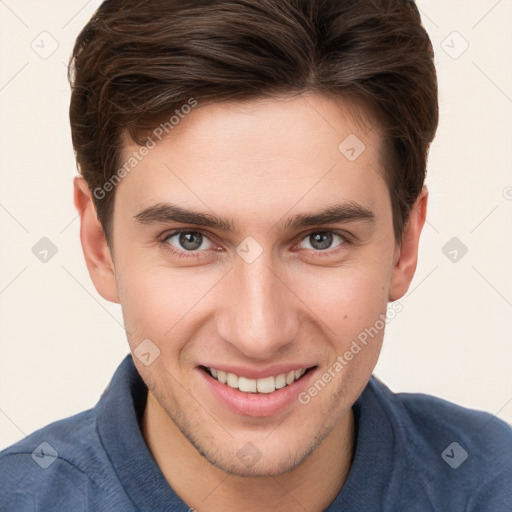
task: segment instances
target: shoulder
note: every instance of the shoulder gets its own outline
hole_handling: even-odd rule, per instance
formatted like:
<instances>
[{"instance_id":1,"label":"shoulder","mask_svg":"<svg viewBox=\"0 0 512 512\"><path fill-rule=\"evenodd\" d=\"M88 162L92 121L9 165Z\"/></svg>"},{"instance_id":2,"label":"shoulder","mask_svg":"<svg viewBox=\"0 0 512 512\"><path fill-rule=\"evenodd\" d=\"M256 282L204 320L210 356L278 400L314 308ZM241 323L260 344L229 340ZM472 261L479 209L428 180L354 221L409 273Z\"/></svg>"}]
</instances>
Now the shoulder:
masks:
<instances>
[{"instance_id":1,"label":"shoulder","mask_svg":"<svg viewBox=\"0 0 512 512\"><path fill-rule=\"evenodd\" d=\"M8 468L19 463L26 466L24 469L48 468L57 460L73 466L80 467L88 464L90 460L98 456L98 452L94 448L97 443L95 411L91 409L61 420L52 423L36 431L0 452L0 472L4 472Z\"/></svg>"},{"instance_id":2,"label":"shoulder","mask_svg":"<svg viewBox=\"0 0 512 512\"><path fill-rule=\"evenodd\" d=\"M394 393L376 378L371 380L371 389L390 420L396 433L395 439L398 444L403 444L397 450L409 475L417 481L426 499L433 503L438 499L470 511L510 510L512 506L512 428L506 422L489 413L464 407L440 398L420 393Z\"/></svg>"},{"instance_id":3,"label":"shoulder","mask_svg":"<svg viewBox=\"0 0 512 512\"><path fill-rule=\"evenodd\" d=\"M494 415L483 411L467 408L437 397L420 393L396 393L395 398L398 408L407 424L412 427L412 431L429 445L439 448L441 440L445 440L451 436L454 442L467 447L469 458L470 452L476 457L484 455L482 462L492 463L496 467L503 467L512 468L512 427Z\"/></svg>"},{"instance_id":4,"label":"shoulder","mask_svg":"<svg viewBox=\"0 0 512 512\"><path fill-rule=\"evenodd\" d=\"M36 510L36 504L43 510L64 510L72 504L76 510L86 509L88 503L96 496L106 496L114 487L113 482L117 480L111 468L109 461L97 432L95 410L91 409L52 423L36 431L0 452L0 510Z\"/></svg>"}]
</instances>

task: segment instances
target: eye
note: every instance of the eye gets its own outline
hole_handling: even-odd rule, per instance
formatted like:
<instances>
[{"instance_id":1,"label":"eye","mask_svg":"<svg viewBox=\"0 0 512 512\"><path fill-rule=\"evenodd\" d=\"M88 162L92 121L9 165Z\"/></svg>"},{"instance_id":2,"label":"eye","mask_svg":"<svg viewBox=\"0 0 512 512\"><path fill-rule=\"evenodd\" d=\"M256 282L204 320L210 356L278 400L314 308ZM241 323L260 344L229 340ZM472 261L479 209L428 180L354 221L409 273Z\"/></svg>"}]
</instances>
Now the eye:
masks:
<instances>
[{"instance_id":1,"label":"eye","mask_svg":"<svg viewBox=\"0 0 512 512\"><path fill-rule=\"evenodd\" d=\"M333 249L345 243L348 243L346 237L339 233L331 231L320 231L318 232L313 232L307 235L302 241L303 244L305 240L309 246L301 246L299 243L299 247L308 249L312 249L316 251L325 251L329 249ZM338 240L337 244L333 246L333 242Z\"/></svg>"},{"instance_id":2,"label":"eye","mask_svg":"<svg viewBox=\"0 0 512 512\"><path fill-rule=\"evenodd\" d=\"M206 246L200 252L203 250L211 249L213 246L212 242L204 235L200 232L196 231L178 231L165 236L164 242L170 245L179 252L190 252L199 251L202 245L206 242Z\"/></svg>"},{"instance_id":3,"label":"eye","mask_svg":"<svg viewBox=\"0 0 512 512\"><path fill-rule=\"evenodd\" d=\"M207 251L212 249L219 250L223 250L211 241L208 236L200 231L182 229L166 234L160 238L160 242L166 250L170 252L173 256L181 258L198 258L205 255ZM324 252L326 256L337 252L336 248L353 243L350 239L350 235L333 231L326 230L311 232L303 238L297 248L310 250L318 255Z\"/></svg>"}]
</instances>

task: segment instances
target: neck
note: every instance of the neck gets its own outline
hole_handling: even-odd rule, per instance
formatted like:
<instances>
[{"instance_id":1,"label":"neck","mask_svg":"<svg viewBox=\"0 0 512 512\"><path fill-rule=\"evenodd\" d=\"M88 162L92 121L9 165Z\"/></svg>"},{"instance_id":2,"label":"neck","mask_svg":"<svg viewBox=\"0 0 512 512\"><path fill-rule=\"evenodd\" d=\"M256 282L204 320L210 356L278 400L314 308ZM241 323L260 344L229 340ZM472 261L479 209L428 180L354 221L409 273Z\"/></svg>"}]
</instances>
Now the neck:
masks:
<instances>
[{"instance_id":1,"label":"neck","mask_svg":"<svg viewBox=\"0 0 512 512\"><path fill-rule=\"evenodd\" d=\"M242 510L246 512L273 511L301 511L322 512L336 498L347 478L353 457L355 440L354 416L351 408L332 431L303 463L288 472L272 476L245 477L229 474L214 466L201 455L182 433L161 407L150 391L141 424L142 434L157 464L169 484L185 503L199 512L215 512L227 510Z\"/></svg>"}]
</instances>

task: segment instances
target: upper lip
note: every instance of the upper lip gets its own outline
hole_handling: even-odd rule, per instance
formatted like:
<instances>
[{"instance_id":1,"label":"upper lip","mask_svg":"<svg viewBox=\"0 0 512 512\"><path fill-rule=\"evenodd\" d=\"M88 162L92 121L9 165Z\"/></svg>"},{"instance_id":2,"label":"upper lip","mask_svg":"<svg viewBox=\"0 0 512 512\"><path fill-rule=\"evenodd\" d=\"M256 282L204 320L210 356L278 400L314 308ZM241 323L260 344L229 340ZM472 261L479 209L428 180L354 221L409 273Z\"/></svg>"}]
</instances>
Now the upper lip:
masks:
<instances>
[{"instance_id":1,"label":"upper lip","mask_svg":"<svg viewBox=\"0 0 512 512\"><path fill-rule=\"evenodd\" d=\"M306 369L306 370L317 365L309 363L302 363L276 364L268 366L264 368L253 368L237 365L232 365L218 364L212 363L214 364L205 364L204 367L209 368L215 368L216 370L220 370L226 373L231 373L235 375L253 379L260 379L272 376L277 376L281 374L286 374L293 370Z\"/></svg>"}]
</instances>

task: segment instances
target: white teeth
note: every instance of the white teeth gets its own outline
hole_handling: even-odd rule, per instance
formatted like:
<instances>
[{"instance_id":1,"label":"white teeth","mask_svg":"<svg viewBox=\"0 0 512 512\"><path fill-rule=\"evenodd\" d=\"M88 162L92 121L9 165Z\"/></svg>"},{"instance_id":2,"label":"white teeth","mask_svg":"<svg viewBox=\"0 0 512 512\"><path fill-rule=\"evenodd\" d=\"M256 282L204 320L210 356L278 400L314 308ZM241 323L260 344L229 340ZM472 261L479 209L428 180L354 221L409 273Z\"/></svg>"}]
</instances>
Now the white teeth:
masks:
<instances>
[{"instance_id":1,"label":"white teeth","mask_svg":"<svg viewBox=\"0 0 512 512\"><path fill-rule=\"evenodd\" d=\"M286 374L279 374L275 379L275 387L276 389L280 389L286 386Z\"/></svg>"},{"instance_id":2,"label":"white teeth","mask_svg":"<svg viewBox=\"0 0 512 512\"><path fill-rule=\"evenodd\" d=\"M258 392L267 394L291 384L302 376L306 372L305 368L291 371L287 373L280 374L274 377L272 376L259 379L253 379L242 377L213 368L209 368L210 374L220 382L240 391L250 393L254 393Z\"/></svg>"},{"instance_id":3,"label":"white teeth","mask_svg":"<svg viewBox=\"0 0 512 512\"><path fill-rule=\"evenodd\" d=\"M257 391L261 393L270 393L274 391L275 391L275 378L271 376L270 377L258 379L257 382Z\"/></svg>"},{"instance_id":4,"label":"white teeth","mask_svg":"<svg viewBox=\"0 0 512 512\"><path fill-rule=\"evenodd\" d=\"M227 376L227 385L233 388L238 388L238 383L239 379L238 376L235 375L231 373L228 373Z\"/></svg>"},{"instance_id":5,"label":"white teeth","mask_svg":"<svg viewBox=\"0 0 512 512\"><path fill-rule=\"evenodd\" d=\"M249 392L256 392L257 388L257 381L254 379L250 379L243 377L239 377L238 382L238 387L240 391Z\"/></svg>"}]
</instances>

